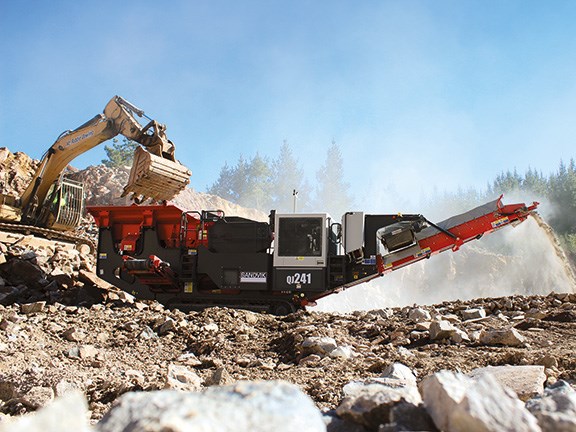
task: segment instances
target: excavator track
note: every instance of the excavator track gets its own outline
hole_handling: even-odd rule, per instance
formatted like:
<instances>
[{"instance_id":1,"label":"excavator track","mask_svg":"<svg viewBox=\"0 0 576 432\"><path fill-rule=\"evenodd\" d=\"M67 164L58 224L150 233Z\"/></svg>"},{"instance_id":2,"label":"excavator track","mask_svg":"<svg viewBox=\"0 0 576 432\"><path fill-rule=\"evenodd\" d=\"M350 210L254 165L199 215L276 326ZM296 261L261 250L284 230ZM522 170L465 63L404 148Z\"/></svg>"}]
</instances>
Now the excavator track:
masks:
<instances>
[{"instance_id":1,"label":"excavator track","mask_svg":"<svg viewBox=\"0 0 576 432\"><path fill-rule=\"evenodd\" d=\"M36 235L49 240L66 242L74 244L76 248L80 250L81 246L86 244L90 249L90 253L94 253L96 250L96 245L92 240L80 237L54 230L29 225L25 225L0 222L0 231L16 233L27 235Z\"/></svg>"}]
</instances>

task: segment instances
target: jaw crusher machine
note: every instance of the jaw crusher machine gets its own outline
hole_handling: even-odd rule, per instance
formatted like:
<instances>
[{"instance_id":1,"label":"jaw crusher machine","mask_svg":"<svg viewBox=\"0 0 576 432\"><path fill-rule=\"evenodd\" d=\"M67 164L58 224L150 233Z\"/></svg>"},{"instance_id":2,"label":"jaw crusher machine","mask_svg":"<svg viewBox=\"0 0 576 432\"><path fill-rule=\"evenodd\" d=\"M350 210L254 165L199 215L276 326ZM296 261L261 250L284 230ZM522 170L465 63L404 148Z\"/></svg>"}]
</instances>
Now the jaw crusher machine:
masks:
<instances>
[{"instance_id":1,"label":"jaw crusher machine","mask_svg":"<svg viewBox=\"0 0 576 432\"><path fill-rule=\"evenodd\" d=\"M97 271L99 277L140 299L154 299L167 306L187 310L216 306L250 309L284 315L313 304L316 300L448 250L456 251L464 244L506 226L520 223L536 210L538 202L503 205L501 196L495 200L435 224L419 214L365 214L361 212L347 212L338 223L325 213L295 214L278 214L272 210L268 223L227 215L218 210L185 211L172 204L143 206L100 206L88 208L99 228Z\"/></svg>"}]
</instances>

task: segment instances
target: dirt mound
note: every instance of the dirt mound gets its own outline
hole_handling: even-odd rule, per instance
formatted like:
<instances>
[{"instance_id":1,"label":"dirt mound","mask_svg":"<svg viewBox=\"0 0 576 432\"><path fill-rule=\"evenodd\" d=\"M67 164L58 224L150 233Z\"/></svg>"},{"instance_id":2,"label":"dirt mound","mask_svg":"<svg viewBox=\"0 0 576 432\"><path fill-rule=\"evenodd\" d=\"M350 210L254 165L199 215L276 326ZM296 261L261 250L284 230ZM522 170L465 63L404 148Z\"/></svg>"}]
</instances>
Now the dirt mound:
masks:
<instances>
[{"instance_id":1,"label":"dirt mound","mask_svg":"<svg viewBox=\"0 0 576 432\"><path fill-rule=\"evenodd\" d=\"M128 180L129 168L111 168L101 165L89 167L74 174L70 177L85 184L87 205L131 205L129 196L121 197L124 187ZM190 188L186 188L171 201L185 210L222 210L225 214L239 216L262 221L267 219L267 214L257 210L245 208L214 195L197 192Z\"/></svg>"},{"instance_id":2,"label":"dirt mound","mask_svg":"<svg viewBox=\"0 0 576 432\"><path fill-rule=\"evenodd\" d=\"M555 254L560 262L563 272L570 281L572 285L576 287L576 275L572 266L551 226L547 223L544 220L539 214L533 214L534 219L538 225L545 234L554 250Z\"/></svg>"}]
</instances>

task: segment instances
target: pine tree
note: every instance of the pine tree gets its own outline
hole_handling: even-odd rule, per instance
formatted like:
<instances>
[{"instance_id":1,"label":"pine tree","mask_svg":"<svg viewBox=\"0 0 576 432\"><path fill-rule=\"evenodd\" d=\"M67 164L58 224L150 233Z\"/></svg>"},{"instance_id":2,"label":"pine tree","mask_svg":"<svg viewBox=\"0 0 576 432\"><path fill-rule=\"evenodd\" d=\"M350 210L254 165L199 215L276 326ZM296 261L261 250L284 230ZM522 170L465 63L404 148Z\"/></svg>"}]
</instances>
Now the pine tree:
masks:
<instances>
[{"instance_id":1,"label":"pine tree","mask_svg":"<svg viewBox=\"0 0 576 432\"><path fill-rule=\"evenodd\" d=\"M505 175L504 173L499 174L493 184L493 188L494 192L501 194L505 194L516 191L520 190L522 183L522 178L517 172L516 167L513 172L507 171Z\"/></svg>"},{"instance_id":2,"label":"pine tree","mask_svg":"<svg viewBox=\"0 0 576 432\"><path fill-rule=\"evenodd\" d=\"M345 212L350 210L353 205L349 190L349 184L344 181L344 163L339 146L333 141L328 151L324 165L318 171L316 176L317 180L317 190L313 206L316 211L326 211L330 213L332 217L338 220Z\"/></svg>"},{"instance_id":3,"label":"pine tree","mask_svg":"<svg viewBox=\"0 0 576 432\"><path fill-rule=\"evenodd\" d=\"M305 179L304 172L300 166L298 161L293 154L292 149L285 140L280 148L280 152L278 158L272 162L272 172L271 207L279 212L293 212L295 207L294 194L296 191L296 211L303 211L308 207L310 194L309 193L310 188Z\"/></svg>"},{"instance_id":4,"label":"pine tree","mask_svg":"<svg viewBox=\"0 0 576 432\"><path fill-rule=\"evenodd\" d=\"M525 174L524 178L522 182L522 189L526 191L535 193L541 197L545 197L547 193L547 182L542 173L529 167L528 171Z\"/></svg>"},{"instance_id":5,"label":"pine tree","mask_svg":"<svg viewBox=\"0 0 576 432\"><path fill-rule=\"evenodd\" d=\"M245 181L238 200L238 204L248 207L256 208L265 211L270 207L271 201L271 169L269 159L262 157L257 153L251 161L245 165L245 173L244 177ZM237 175L238 181L241 181L241 176Z\"/></svg>"},{"instance_id":6,"label":"pine tree","mask_svg":"<svg viewBox=\"0 0 576 432\"><path fill-rule=\"evenodd\" d=\"M132 163L135 149L138 147L138 143L135 142L124 137L120 143L115 137L112 141L112 146L105 146L104 149L108 158L102 160L102 164L108 167L121 167L133 164Z\"/></svg>"},{"instance_id":7,"label":"pine tree","mask_svg":"<svg viewBox=\"0 0 576 432\"><path fill-rule=\"evenodd\" d=\"M227 162L223 166L220 171L219 176L215 183L207 189L207 193L211 194L216 195L224 199L231 201L236 201L237 197L235 194L235 184L234 186L235 169L234 167L230 167Z\"/></svg>"},{"instance_id":8,"label":"pine tree","mask_svg":"<svg viewBox=\"0 0 576 432\"><path fill-rule=\"evenodd\" d=\"M207 189L208 193L216 195L246 207L256 208L267 211L271 203L271 179L271 169L269 160L258 154L248 162L242 155L234 167L230 167L227 163L222 167L218 178L214 184Z\"/></svg>"}]
</instances>

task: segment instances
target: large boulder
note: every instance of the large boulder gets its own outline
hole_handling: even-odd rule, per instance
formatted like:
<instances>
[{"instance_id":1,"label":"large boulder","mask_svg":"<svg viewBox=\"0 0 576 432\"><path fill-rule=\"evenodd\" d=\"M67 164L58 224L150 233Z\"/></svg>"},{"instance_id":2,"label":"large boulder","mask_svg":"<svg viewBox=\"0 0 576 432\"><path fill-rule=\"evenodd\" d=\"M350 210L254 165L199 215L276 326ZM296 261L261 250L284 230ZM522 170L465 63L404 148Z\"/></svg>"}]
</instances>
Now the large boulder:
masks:
<instances>
[{"instance_id":1,"label":"large boulder","mask_svg":"<svg viewBox=\"0 0 576 432\"><path fill-rule=\"evenodd\" d=\"M169 390L140 393L136 392L128 393L119 398L113 407L96 426L96 430L100 432L173 431L171 432L198 430L205 432L235 432L239 431L266 432L318 432L326 430L322 415L310 398L294 385L281 381L270 381L266 382L241 382L231 386L211 387L202 393L188 393Z\"/></svg>"},{"instance_id":2,"label":"large boulder","mask_svg":"<svg viewBox=\"0 0 576 432\"><path fill-rule=\"evenodd\" d=\"M410 369L400 364L394 364L387 367L381 377L360 381L353 381L344 386L343 391L345 396L336 410L336 414L343 419L360 424L372 430L383 424L388 424L396 420L400 411L394 416L395 407L400 404L409 404L415 409L421 404L422 400L416 384L416 379Z\"/></svg>"},{"instance_id":3,"label":"large boulder","mask_svg":"<svg viewBox=\"0 0 576 432\"><path fill-rule=\"evenodd\" d=\"M475 381L459 373L442 371L424 379L421 383L420 387L425 406L438 429L449 432L487 432L491 431L496 432L508 431L513 432L537 432L541 430L535 418L525 407L513 391L500 385L492 375L486 374Z\"/></svg>"}]
</instances>

